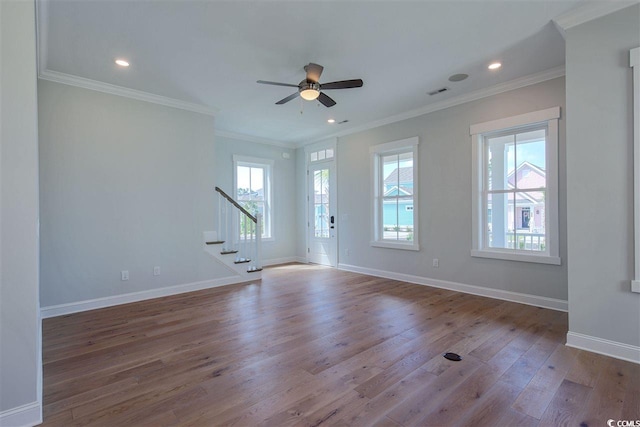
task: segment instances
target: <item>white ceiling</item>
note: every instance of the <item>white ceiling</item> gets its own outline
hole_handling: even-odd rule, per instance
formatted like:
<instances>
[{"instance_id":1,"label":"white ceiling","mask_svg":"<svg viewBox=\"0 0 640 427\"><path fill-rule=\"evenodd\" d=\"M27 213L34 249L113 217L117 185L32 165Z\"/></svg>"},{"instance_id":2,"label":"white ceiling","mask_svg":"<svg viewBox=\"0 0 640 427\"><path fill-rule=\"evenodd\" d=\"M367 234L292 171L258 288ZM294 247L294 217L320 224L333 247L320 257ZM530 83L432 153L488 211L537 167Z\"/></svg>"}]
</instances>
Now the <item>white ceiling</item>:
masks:
<instances>
[{"instance_id":1,"label":"white ceiling","mask_svg":"<svg viewBox=\"0 0 640 427\"><path fill-rule=\"evenodd\" d=\"M295 144L311 141L470 92L564 65L564 39L550 20L579 5L580 0L440 1L199 1L185 0L153 1L101 0L95 1L39 0L40 69L76 76L216 109L216 128L225 132ZM303 65L314 62L325 66L320 82L360 78L364 80L363 88L327 91L338 103L332 108L296 99L284 105L274 105L277 101L295 92L295 88L259 85L258 79L298 84L304 77ZM463 82L449 83L448 76L465 72L471 76ZM118 56L131 61L131 67L124 70L113 63ZM493 72L486 67L493 60L501 61L504 68ZM427 92L446 86L452 90L440 95L428 96ZM350 121L345 124L327 124L327 118Z\"/></svg>"}]
</instances>

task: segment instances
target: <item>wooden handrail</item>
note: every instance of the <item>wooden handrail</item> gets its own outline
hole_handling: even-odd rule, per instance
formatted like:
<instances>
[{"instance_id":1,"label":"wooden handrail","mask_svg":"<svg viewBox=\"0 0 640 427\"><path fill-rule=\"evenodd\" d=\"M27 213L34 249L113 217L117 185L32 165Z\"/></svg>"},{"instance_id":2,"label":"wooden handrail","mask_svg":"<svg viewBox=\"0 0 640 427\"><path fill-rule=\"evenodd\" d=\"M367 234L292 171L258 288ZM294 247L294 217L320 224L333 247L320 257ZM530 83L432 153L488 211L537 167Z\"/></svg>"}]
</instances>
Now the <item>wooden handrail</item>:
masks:
<instances>
[{"instance_id":1,"label":"wooden handrail","mask_svg":"<svg viewBox=\"0 0 640 427\"><path fill-rule=\"evenodd\" d=\"M218 192L226 199L236 207L252 221L257 224L257 218L253 215L251 214L243 207L232 198L223 191L223 190L216 186L215 189Z\"/></svg>"}]
</instances>

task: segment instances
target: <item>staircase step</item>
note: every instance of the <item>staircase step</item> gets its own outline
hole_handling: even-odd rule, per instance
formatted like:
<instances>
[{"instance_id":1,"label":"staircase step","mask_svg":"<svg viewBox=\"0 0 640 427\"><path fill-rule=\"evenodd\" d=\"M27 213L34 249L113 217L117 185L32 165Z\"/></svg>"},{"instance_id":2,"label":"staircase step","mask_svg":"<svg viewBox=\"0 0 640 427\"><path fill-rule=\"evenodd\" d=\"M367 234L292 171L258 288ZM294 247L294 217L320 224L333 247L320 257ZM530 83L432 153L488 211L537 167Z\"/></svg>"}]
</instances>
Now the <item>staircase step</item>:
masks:
<instances>
[{"instance_id":1,"label":"staircase step","mask_svg":"<svg viewBox=\"0 0 640 427\"><path fill-rule=\"evenodd\" d=\"M205 243L207 244L205 245L214 245L226 243L223 241L209 241Z\"/></svg>"},{"instance_id":2,"label":"staircase step","mask_svg":"<svg viewBox=\"0 0 640 427\"><path fill-rule=\"evenodd\" d=\"M258 272L262 271L262 268L255 268L253 269L248 269L247 272L250 273Z\"/></svg>"},{"instance_id":3,"label":"staircase step","mask_svg":"<svg viewBox=\"0 0 640 427\"><path fill-rule=\"evenodd\" d=\"M226 251L221 251L220 253L223 255L230 254L234 254L238 252L237 250L230 250Z\"/></svg>"},{"instance_id":4,"label":"staircase step","mask_svg":"<svg viewBox=\"0 0 640 427\"><path fill-rule=\"evenodd\" d=\"M233 262L236 264L247 263L251 261L251 259L242 258Z\"/></svg>"}]
</instances>

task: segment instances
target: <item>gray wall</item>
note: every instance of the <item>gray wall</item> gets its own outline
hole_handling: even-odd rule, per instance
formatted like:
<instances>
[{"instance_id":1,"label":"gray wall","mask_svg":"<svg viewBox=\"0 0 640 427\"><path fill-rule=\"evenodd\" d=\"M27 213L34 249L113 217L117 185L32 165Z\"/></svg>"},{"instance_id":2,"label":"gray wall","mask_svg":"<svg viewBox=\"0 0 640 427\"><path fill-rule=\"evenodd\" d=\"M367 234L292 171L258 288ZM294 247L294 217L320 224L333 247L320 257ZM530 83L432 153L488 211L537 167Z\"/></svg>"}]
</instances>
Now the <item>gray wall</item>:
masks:
<instances>
[{"instance_id":1,"label":"gray wall","mask_svg":"<svg viewBox=\"0 0 640 427\"><path fill-rule=\"evenodd\" d=\"M468 128L472 124L512 116L560 105L564 114L564 78L559 78L366 131L339 138L338 156L339 258L339 263L479 286L565 300L567 299L567 269L566 230L565 120L561 117L559 142L560 244L561 266L477 258L471 258L471 141ZM414 136L419 136L420 212L420 252L371 247L371 180L369 146ZM439 268L432 268L432 258L439 258ZM349 219L343 222L345 213Z\"/></svg>"},{"instance_id":2,"label":"gray wall","mask_svg":"<svg viewBox=\"0 0 640 427\"><path fill-rule=\"evenodd\" d=\"M268 264L275 261L294 258L296 254L295 239L297 231L295 223L296 213L296 188L295 184L296 172L296 150L257 143L237 140L216 135L216 149L215 166L216 184L231 196L233 191L233 155L238 155L266 159L274 161L273 172L273 239L265 240L263 244L263 261ZM283 158L283 153L289 154L289 159Z\"/></svg>"},{"instance_id":3,"label":"gray wall","mask_svg":"<svg viewBox=\"0 0 640 427\"><path fill-rule=\"evenodd\" d=\"M38 164L35 26L34 2L0 1L0 94L0 307L0 412L40 401L40 350L41 346L38 295Z\"/></svg>"},{"instance_id":4,"label":"gray wall","mask_svg":"<svg viewBox=\"0 0 640 427\"><path fill-rule=\"evenodd\" d=\"M233 275L202 250L203 230L214 230L215 217L214 130L213 117L41 80L39 86L41 245L41 303L43 307L226 277ZM120 270L129 270L130 281L120 281ZM153 266L161 266L161 276L153 276Z\"/></svg>"},{"instance_id":5,"label":"gray wall","mask_svg":"<svg viewBox=\"0 0 640 427\"><path fill-rule=\"evenodd\" d=\"M568 192L568 244L571 258L568 273L569 295L569 331L636 346L640 345L640 294L630 293L630 281L633 276L633 187L632 70L629 66L629 49L640 46L640 6L637 5L570 29L567 33L567 170Z\"/></svg>"}]
</instances>

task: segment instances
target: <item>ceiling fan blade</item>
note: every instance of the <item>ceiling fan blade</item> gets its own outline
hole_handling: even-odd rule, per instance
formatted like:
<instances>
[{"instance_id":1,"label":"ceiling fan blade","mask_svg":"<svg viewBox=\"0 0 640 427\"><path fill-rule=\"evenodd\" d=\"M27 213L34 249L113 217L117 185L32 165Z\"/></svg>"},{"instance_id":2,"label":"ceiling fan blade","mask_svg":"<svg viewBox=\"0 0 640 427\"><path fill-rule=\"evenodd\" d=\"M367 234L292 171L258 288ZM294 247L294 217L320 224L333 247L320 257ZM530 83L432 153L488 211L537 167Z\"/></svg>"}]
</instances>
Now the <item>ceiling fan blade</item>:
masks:
<instances>
[{"instance_id":1,"label":"ceiling fan blade","mask_svg":"<svg viewBox=\"0 0 640 427\"><path fill-rule=\"evenodd\" d=\"M317 83L323 71L323 66L319 65L320 64L309 63L309 64L304 67L304 68L307 73L306 79L313 82Z\"/></svg>"},{"instance_id":2,"label":"ceiling fan blade","mask_svg":"<svg viewBox=\"0 0 640 427\"><path fill-rule=\"evenodd\" d=\"M274 85L279 86L294 87L298 87L298 85L283 83L267 81L259 80L256 82L260 84Z\"/></svg>"},{"instance_id":3,"label":"ceiling fan blade","mask_svg":"<svg viewBox=\"0 0 640 427\"><path fill-rule=\"evenodd\" d=\"M336 103L332 98L321 92L319 95L318 100L322 104L327 107L331 107L337 104Z\"/></svg>"},{"instance_id":4,"label":"ceiling fan blade","mask_svg":"<svg viewBox=\"0 0 640 427\"><path fill-rule=\"evenodd\" d=\"M357 88L363 86L363 81L360 79L354 79L352 80L348 80L325 83L321 84L321 90L332 89L338 89Z\"/></svg>"},{"instance_id":5,"label":"ceiling fan blade","mask_svg":"<svg viewBox=\"0 0 640 427\"><path fill-rule=\"evenodd\" d=\"M297 92L293 94L277 102L276 101L276 105L281 105L286 103L294 99L299 96L299 93Z\"/></svg>"}]
</instances>

